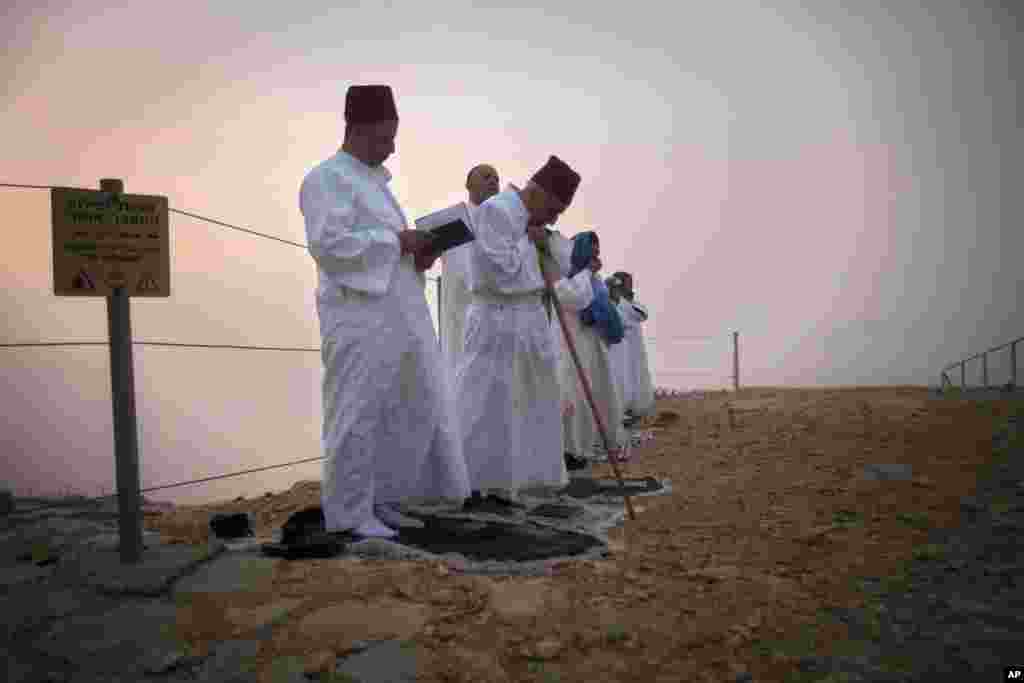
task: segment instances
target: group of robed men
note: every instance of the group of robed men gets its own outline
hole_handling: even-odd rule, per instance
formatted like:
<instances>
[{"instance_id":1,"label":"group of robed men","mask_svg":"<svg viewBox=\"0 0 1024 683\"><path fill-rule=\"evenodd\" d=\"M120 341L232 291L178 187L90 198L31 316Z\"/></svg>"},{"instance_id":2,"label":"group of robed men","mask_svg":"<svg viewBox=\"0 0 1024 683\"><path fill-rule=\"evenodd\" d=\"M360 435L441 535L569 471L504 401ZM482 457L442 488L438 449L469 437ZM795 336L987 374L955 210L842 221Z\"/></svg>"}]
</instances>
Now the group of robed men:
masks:
<instances>
[{"instance_id":1,"label":"group of robed men","mask_svg":"<svg viewBox=\"0 0 1024 683\"><path fill-rule=\"evenodd\" d=\"M399 118L391 88L383 85L351 86L346 94L344 142L338 151L306 174L299 194L310 250L319 272L316 299L322 338L324 472L321 499L326 529L366 537L391 537L408 521L395 506L408 499L463 499L466 508L517 505L512 499L519 488L567 485L569 467L592 455L600 439L546 292L549 287L561 305L613 450L624 444L625 380L641 376L620 352L611 352L647 314L633 303L627 278L610 279L611 288L595 274L601 269L597 234L588 230L570 240L551 228L570 204L582 178L555 155L520 189L511 185L499 192L498 173L488 165L474 168L467 181L473 242L440 254L427 233L409 227L408 219L387 185L392 175L382 164L394 151ZM426 271L441 257L444 269L442 315L448 306L444 351L440 350L424 292ZM648 373L647 388L631 398L634 414L645 414L654 402ZM480 492L498 490L484 499Z\"/></svg>"}]
</instances>

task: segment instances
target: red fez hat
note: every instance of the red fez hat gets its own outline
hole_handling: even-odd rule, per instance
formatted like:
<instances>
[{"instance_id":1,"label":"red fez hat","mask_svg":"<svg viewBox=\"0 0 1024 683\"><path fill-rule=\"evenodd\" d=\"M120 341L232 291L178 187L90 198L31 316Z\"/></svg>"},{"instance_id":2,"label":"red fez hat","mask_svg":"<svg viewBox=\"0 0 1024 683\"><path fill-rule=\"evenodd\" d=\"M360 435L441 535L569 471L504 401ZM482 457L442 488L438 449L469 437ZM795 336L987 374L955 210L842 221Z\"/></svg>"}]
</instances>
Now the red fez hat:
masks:
<instances>
[{"instance_id":1,"label":"red fez hat","mask_svg":"<svg viewBox=\"0 0 1024 683\"><path fill-rule=\"evenodd\" d=\"M344 115L346 122L355 123L371 123L390 120L398 120L397 110L390 85L353 85L347 90Z\"/></svg>"},{"instance_id":2,"label":"red fez hat","mask_svg":"<svg viewBox=\"0 0 1024 683\"><path fill-rule=\"evenodd\" d=\"M561 201L564 205L569 205L581 180L581 176L555 155L550 157L546 164L533 176L531 180Z\"/></svg>"}]
</instances>

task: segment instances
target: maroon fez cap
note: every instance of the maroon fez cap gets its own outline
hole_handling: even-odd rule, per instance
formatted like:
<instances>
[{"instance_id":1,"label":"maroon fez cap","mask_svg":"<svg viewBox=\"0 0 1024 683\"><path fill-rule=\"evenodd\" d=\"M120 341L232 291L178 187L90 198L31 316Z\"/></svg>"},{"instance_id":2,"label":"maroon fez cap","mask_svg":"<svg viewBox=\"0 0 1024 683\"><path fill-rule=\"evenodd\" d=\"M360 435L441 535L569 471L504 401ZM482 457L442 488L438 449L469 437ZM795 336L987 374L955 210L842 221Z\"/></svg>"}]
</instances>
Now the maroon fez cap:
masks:
<instances>
[{"instance_id":1,"label":"maroon fez cap","mask_svg":"<svg viewBox=\"0 0 1024 683\"><path fill-rule=\"evenodd\" d=\"M530 179L535 183L550 193L566 205L570 204L581 179L580 175L556 156L550 156L548 162Z\"/></svg>"},{"instance_id":2,"label":"maroon fez cap","mask_svg":"<svg viewBox=\"0 0 1024 683\"><path fill-rule=\"evenodd\" d=\"M344 115L346 122L355 123L371 123L389 120L399 120L391 87L386 85L353 85L347 90Z\"/></svg>"}]
</instances>

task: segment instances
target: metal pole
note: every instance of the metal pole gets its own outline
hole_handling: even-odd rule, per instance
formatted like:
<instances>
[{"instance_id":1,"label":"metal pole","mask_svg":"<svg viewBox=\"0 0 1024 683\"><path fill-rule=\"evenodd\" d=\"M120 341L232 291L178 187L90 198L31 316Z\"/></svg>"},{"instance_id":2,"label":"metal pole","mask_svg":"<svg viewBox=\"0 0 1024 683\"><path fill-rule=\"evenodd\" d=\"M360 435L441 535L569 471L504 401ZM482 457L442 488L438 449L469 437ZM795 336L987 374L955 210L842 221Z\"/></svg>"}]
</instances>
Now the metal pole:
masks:
<instances>
[{"instance_id":1,"label":"metal pole","mask_svg":"<svg viewBox=\"0 0 1024 683\"><path fill-rule=\"evenodd\" d=\"M982 354L983 376L983 381L985 389L989 388L988 373L987 352Z\"/></svg>"},{"instance_id":2,"label":"metal pole","mask_svg":"<svg viewBox=\"0 0 1024 683\"><path fill-rule=\"evenodd\" d=\"M116 477L118 495L119 549L122 564L134 564L140 562L142 549L142 531L140 483L130 313L130 298L124 287L116 287L107 298L108 326L109 333ZM116 194L124 193L123 181L119 179L100 179L100 190Z\"/></svg>"},{"instance_id":3,"label":"metal pole","mask_svg":"<svg viewBox=\"0 0 1024 683\"><path fill-rule=\"evenodd\" d=\"M1011 373L1011 383L1014 388L1016 388L1017 382L1016 383L1017 372L1016 349L1016 340L1010 346L1011 351L1010 355Z\"/></svg>"},{"instance_id":4,"label":"metal pole","mask_svg":"<svg viewBox=\"0 0 1024 683\"><path fill-rule=\"evenodd\" d=\"M739 391L739 366L738 343L738 332L733 332L734 352L734 373L733 377L734 389L735 393Z\"/></svg>"},{"instance_id":5,"label":"metal pole","mask_svg":"<svg viewBox=\"0 0 1024 683\"><path fill-rule=\"evenodd\" d=\"M965 361L961 361L960 365L961 373L961 385L962 389L966 389L965 368Z\"/></svg>"}]
</instances>

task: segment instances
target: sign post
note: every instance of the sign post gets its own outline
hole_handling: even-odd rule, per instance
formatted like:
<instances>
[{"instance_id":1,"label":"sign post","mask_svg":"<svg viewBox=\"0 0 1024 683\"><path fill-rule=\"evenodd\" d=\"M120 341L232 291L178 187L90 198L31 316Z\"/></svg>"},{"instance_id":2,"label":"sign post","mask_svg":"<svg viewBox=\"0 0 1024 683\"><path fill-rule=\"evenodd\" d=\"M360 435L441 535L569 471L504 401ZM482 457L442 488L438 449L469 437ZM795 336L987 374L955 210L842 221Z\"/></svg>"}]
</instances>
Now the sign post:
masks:
<instances>
[{"instance_id":1,"label":"sign post","mask_svg":"<svg viewBox=\"0 0 1024 683\"><path fill-rule=\"evenodd\" d=\"M142 547L142 520L130 310L130 296L170 296L168 207L166 197L124 194L122 179L101 179L100 191L63 188L51 189L54 248L54 291L56 296L104 296L107 300L116 474L118 496L120 556L123 565L140 562Z\"/></svg>"}]
</instances>

